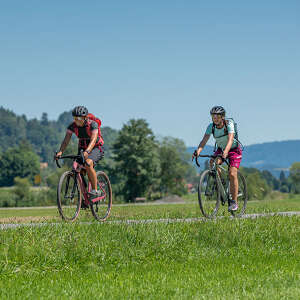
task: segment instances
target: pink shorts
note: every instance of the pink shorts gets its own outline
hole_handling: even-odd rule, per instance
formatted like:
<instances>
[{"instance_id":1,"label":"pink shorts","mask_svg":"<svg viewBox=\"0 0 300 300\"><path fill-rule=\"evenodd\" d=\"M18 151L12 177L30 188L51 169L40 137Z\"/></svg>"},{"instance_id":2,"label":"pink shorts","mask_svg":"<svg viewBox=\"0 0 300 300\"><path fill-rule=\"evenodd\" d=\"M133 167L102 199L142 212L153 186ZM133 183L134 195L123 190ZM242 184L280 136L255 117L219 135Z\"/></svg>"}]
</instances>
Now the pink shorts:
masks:
<instances>
[{"instance_id":1,"label":"pink shorts","mask_svg":"<svg viewBox=\"0 0 300 300\"><path fill-rule=\"evenodd\" d=\"M229 151L228 155L229 163L230 167L234 167L239 168L241 162L242 156L242 148L241 150L240 146ZM222 151L219 147L214 154L214 155L218 155L222 154Z\"/></svg>"}]
</instances>

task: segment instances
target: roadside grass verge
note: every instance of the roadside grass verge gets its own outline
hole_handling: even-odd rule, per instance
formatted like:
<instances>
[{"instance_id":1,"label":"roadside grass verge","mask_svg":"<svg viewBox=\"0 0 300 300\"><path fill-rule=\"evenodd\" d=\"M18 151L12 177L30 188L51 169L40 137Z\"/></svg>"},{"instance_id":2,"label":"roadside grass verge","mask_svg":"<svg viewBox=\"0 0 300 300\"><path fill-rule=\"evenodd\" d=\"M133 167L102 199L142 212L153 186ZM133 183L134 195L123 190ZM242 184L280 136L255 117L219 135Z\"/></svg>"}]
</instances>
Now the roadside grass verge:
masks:
<instances>
[{"instance_id":1,"label":"roadside grass verge","mask_svg":"<svg viewBox=\"0 0 300 300\"><path fill-rule=\"evenodd\" d=\"M102 298L117 299L240 299L298 299L300 295L300 217L276 217L256 219L233 219L226 218L213 221L192 223L122 225L102 224L62 224L39 227L24 227L1 231L0 240L0 299L42 298L77 299Z\"/></svg>"},{"instance_id":2,"label":"roadside grass verge","mask_svg":"<svg viewBox=\"0 0 300 300\"><path fill-rule=\"evenodd\" d=\"M181 204L168 204L156 205L152 204L146 205L130 205L126 206L118 205L113 205L109 220L147 219L188 218L195 218L202 217L197 201L187 203ZM11 223L34 222L58 222L61 220L55 207L53 208L44 208L22 209L17 208L13 209L0 209L0 223ZM300 211L300 196L293 196L295 197L284 199L270 199L258 201L249 201L247 206L246 213L263 213L285 211ZM81 210L78 221L93 221L93 218L89 210ZM220 206L219 215L225 216L229 216L227 210L227 206Z\"/></svg>"}]
</instances>

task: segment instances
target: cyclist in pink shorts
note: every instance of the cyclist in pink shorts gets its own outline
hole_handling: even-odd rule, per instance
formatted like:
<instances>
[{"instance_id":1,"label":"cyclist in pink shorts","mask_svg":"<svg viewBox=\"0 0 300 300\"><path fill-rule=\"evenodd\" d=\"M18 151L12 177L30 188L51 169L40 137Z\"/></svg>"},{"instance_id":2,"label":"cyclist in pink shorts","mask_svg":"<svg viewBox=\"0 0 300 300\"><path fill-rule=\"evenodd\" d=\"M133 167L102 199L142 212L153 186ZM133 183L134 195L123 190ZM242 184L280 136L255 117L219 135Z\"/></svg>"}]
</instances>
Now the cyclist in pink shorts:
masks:
<instances>
[{"instance_id":1,"label":"cyclist in pink shorts","mask_svg":"<svg viewBox=\"0 0 300 300\"><path fill-rule=\"evenodd\" d=\"M229 168L230 191L232 198L231 202L228 208L229 211L236 211L238 208L238 204L237 200L238 194L238 184L237 171L240 165L242 157L242 150L240 146L239 142L235 137L236 132L235 131L234 121L231 119L225 119L226 112L224 108L220 106L216 106L211 109L210 113L212 118L213 123L208 126L204 136L198 147L197 152L197 156L199 156L209 139L212 133L216 141L216 144L218 147L214 154L215 155L221 154L224 159L228 158L230 167ZM222 164L223 162L221 158L219 158L217 163ZM194 160L194 153L192 158Z\"/></svg>"}]
</instances>

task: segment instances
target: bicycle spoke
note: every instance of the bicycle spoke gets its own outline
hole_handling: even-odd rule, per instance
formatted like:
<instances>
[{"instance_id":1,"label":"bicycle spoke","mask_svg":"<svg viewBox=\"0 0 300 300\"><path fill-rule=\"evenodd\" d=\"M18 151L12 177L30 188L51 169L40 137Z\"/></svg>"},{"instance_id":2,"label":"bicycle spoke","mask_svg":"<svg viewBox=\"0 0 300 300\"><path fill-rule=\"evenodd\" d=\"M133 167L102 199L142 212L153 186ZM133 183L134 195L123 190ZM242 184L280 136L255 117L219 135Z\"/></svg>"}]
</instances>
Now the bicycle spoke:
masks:
<instances>
[{"instance_id":1,"label":"bicycle spoke","mask_svg":"<svg viewBox=\"0 0 300 300\"><path fill-rule=\"evenodd\" d=\"M98 173L97 171L97 187L99 192L100 190L100 200L92 204L91 205L92 214L93 214L95 218L99 221L105 221L108 217L109 216L112 204L112 192L110 182L108 176L103 172L99 171Z\"/></svg>"},{"instance_id":2,"label":"bicycle spoke","mask_svg":"<svg viewBox=\"0 0 300 300\"><path fill-rule=\"evenodd\" d=\"M217 187L215 175L211 172L211 171L207 170L202 173L199 184L198 189L198 197L200 208L200 209L205 217L211 218L215 217L218 211L219 206L220 202L219 199L219 195Z\"/></svg>"},{"instance_id":3,"label":"bicycle spoke","mask_svg":"<svg viewBox=\"0 0 300 300\"><path fill-rule=\"evenodd\" d=\"M72 172L65 172L61 177L58 187L57 194L57 199L58 209L61 216L64 220L68 221L72 221L76 219L79 213L80 209L81 200L81 196L77 182L76 178Z\"/></svg>"}]
</instances>

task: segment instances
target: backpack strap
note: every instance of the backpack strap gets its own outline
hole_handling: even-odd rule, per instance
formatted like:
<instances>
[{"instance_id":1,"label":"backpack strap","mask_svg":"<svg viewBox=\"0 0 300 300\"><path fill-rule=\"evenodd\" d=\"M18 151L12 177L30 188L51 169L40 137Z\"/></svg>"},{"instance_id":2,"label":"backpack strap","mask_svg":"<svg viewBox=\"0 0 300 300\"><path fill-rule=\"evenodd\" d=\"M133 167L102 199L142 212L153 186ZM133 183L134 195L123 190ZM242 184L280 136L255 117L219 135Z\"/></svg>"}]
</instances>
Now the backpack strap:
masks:
<instances>
[{"instance_id":1,"label":"backpack strap","mask_svg":"<svg viewBox=\"0 0 300 300\"><path fill-rule=\"evenodd\" d=\"M74 121L73 123L73 127L75 135L78 137L78 127Z\"/></svg>"},{"instance_id":2,"label":"backpack strap","mask_svg":"<svg viewBox=\"0 0 300 300\"><path fill-rule=\"evenodd\" d=\"M227 136L228 134L228 121L226 120L224 120L224 128L225 126L224 131L224 135L223 135L219 137ZM215 130L216 126L213 122L212 132L214 139L215 137Z\"/></svg>"},{"instance_id":3,"label":"backpack strap","mask_svg":"<svg viewBox=\"0 0 300 300\"><path fill-rule=\"evenodd\" d=\"M227 136L228 134L228 121L226 120L224 120L224 135L220 136L221 137ZM216 126L215 123L213 123L212 130L213 137L216 138L215 135L215 130ZM214 153L217 149L217 142L215 142L214 151Z\"/></svg>"},{"instance_id":4,"label":"backpack strap","mask_svg":"<svg viewBox=\"0 0 300 300\"><path fill-rule=\"evenodd\" d=\"M86 122L86 130L89 137L91 137L91 122L93 122L89 119L87 119Z\"/></svg>"},{"instance_id":5,"label":"backpack strap","mask_svg":"<svg viewBox=\"0 0 300 300\"><path fill-rule=\"evenodd\" d=\"M228 125L229 121L227 120L223 120L225 121L224 124L225 128L224 129L224 135L223 135L219 137L224 137L224 136L228 135ZM237 133L236 131L234 137L234 138L240 147L241 147L242 151L244 150L244 145L242 144L238 138ZM213 122L212 133L215 139L215 128L216 126ZM217 144L215 141L215 150L214 150L215 152L217 148Z\"/></svg>"},{"instance_id":6,"label":"backpack strap","mask_svg":"<svg viewBox=\"0 0 300 300\"><path fill-rule=\"evenodd\" d=\"M224 125L225 126L224 131L224 135L228 135L228 122L229 121L225 120Z\"/></svg>"}]
</instances>

